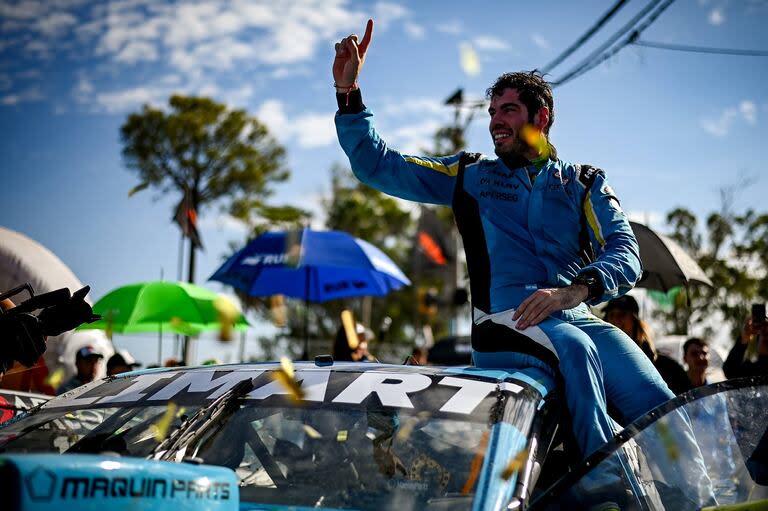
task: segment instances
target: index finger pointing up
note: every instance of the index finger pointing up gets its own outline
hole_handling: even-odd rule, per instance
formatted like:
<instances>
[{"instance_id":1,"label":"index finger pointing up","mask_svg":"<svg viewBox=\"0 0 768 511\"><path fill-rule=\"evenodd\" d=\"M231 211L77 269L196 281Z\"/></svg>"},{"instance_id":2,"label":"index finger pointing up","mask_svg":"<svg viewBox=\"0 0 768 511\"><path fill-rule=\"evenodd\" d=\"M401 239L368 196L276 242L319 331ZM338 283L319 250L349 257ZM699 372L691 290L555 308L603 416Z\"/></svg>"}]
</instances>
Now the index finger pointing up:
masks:
<instances>
[{"instance_id":1,"label":"index finger pointing up","mask_svg":"<svg viewBox=\"0 0 768 511\"><path fill-rule=\"evenodd\" d=\"M366 30L362 40L358 46L359 52L361 56L365 54L372 38L373 30L374 23L372 19L369 19L367 23Z\"/></svg>"}]
</instances>

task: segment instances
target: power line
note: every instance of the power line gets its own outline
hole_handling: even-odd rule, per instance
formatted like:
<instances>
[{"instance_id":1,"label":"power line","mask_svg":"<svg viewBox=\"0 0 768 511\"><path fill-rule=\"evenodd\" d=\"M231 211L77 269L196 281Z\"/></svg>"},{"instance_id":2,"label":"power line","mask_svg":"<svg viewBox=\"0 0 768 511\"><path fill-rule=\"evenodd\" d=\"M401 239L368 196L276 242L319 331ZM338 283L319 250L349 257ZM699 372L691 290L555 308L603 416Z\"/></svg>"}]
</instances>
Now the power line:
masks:
<instances>
[{"instance_id":1,"label":"power line","mask_svg":"<svg viewBox=\"0 0 768 511\"><path fill-rule=\"evenodd\" d=\"M652 24L658 17L662 13L675 1L673 0L666 0L663 4L661 0L653 0L608 40L569 72L556 81L552 82L553 88L564 84L589 71L617 53L626 46L636 41L640 34ZM615 46L607 51L606 50L620 38L631 30L644 17L657 6L659 7L653 12L625 38Z\"/></svg>"},{"instance_id":2,"label":"power line","mask_svg":"<svg viewBox=\"0 0 768 511\"><path fill-rule=\"evenodd\" d=\"M626 0L619 0L590 28L585 33L558 56L540 70L542 74L545 74L558 65L566 58L581 46L615 14L626 2Z\"/></svg>"},{"instance_id":3,"label":"power line","mask_svg":"<svg viewBox=\"0 0 768 511\"><path fill-rule=\"evenodd\" d=\"M661 49L699 53L719 54L745 56L768 56L768 51L762 50L737 49L705 47L654 42L642 40L635 40L632 44L639 46Z\"/></svg>"}]
</instances>

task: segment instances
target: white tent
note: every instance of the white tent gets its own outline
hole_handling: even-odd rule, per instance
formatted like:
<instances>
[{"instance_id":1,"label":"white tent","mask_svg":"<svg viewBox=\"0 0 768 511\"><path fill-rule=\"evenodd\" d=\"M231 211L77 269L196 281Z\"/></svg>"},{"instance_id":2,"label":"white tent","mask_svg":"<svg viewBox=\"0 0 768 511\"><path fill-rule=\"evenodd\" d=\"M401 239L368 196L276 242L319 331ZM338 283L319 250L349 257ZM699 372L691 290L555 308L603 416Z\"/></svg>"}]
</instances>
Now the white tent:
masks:
<instances>
[{"instance_id":1,"label":"white tent","mask_svg":"<svg viewBox=\"0 0 768 511\"><path fill-rule=\"evenodd\" d=\"M0 226L0 294L23 284L30 283L36 295L66 287L73 292L83 287L82 283L66 265L52 252L37 242L22 234ZM49 338L47 351L44 358L51 373L60 367L65 369L65 380L75 373L74 361L76 350L85 345L91 345L107 359L114 353L114 347L103 331L95 330L67 332L59 336ZM25 291L13 298L17 302L29 298ZM98 377L105 376L105 363L100 364Z\"/></svg>"}]
</instances>

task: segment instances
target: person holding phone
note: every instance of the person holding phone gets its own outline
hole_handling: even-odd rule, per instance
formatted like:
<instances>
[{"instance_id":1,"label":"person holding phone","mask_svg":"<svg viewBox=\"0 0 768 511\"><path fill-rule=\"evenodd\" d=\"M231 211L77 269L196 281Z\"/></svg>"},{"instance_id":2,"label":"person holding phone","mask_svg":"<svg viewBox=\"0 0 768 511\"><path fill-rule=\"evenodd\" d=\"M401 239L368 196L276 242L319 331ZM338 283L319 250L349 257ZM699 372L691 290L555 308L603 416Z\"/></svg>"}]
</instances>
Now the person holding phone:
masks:
<instances>
[{"instance_id":1,"label":"person holding phone","mask_svg":"<svg viewBox=\"0 0 768 511\"><path fill-rule=\"evenodd\" d=\"M723 372L728 379L763 375L768 375L768 320L766 316L766 309L764 304L753 304L752 313L744 322L739 339L735 343L723 365ZM755 342L756 348L754 355L748 353L750 344Z\"/></svg>"}]
</instances>

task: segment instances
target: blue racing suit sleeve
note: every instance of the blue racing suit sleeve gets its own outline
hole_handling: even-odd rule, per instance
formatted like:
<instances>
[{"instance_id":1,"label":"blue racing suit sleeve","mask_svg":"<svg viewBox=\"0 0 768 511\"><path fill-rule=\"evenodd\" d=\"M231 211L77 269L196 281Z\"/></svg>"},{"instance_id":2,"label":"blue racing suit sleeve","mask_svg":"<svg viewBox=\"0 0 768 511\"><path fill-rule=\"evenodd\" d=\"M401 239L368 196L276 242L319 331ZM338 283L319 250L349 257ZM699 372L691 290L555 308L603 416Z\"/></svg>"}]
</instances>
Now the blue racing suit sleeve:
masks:
<instances>
[{"instance_id":1,"label":"blue racing suit sleeve","mask_svg":"<svg viewBox=\"0 0 768 511\"><path fill-rule=\"evenodd\" d=\"M639 254L639 246L627 218L620 205L615 193L608 184L604 173L600 171L586 194L583 213L586 218L590 239L595 250L595 260L580 270L578 274L590 274L596 277L602 285L602 295L588 301L592 306L623 295L635 286L642 274L642 266Z\"/></svg>"},{"instance_id":2,"label":"blue racing suit sleeve","mask_svg":"<svg viewBox=\"0 0 768 511\"><path fill-rule=\"evenodd\" d=\"M387 194L409 200L444 205L451 205L461 153L445 157L429 157L404 155L395 150L388 148L373 126L373 113L366 109L360 112L345 114L337 112L335 119L337 134L342 148L348 157L354 174L362 182Z\"/></svg>"}]
</instances>

